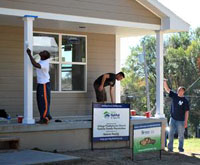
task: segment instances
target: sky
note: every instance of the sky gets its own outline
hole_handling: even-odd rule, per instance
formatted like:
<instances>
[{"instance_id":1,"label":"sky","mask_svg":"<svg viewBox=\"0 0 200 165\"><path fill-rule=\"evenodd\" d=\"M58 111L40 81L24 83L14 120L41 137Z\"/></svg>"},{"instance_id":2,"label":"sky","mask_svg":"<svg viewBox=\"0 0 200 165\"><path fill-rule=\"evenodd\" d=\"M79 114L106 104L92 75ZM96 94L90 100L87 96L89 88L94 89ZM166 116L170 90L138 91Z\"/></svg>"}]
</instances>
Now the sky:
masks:
<instances>
[{"instance_id":1,"label":"sky","mask_svg":"<svg viewBox=\"0 0 200 165\"><path fill-rule=\"evenodd\" d=\"M200 0L157 0L173 12L182 19L191 25L191 28L194 29L198 27L200 27ZM141 36L139 37L134 37L122 38L121 41L121 45L120 47L121 51L120 53L124 55L121 58L121 67L123 67L126 59L129 54L130 56L130 47L136 46L139 42L141 38Z\"/></svg>"}]
</instances>

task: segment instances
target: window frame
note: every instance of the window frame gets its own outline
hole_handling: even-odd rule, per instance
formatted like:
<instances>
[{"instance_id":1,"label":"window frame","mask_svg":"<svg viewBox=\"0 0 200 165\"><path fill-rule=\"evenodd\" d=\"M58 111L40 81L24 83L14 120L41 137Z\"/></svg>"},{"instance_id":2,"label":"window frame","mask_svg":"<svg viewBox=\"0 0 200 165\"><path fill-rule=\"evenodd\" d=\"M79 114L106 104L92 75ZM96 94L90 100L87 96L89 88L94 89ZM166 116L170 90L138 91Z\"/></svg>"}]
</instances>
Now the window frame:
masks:
<instances>
[{"instance_id":1,"label":"window frame","mask_svg":"<svg viewBox=\"0 0 200 165\"><path fill-rule=\"evenodd\" d=\"M34 33L42 34L57 35L58 35L58 53L59 57L57 58L60 60L56 61L50 61L50 64L57 64L59 67L58 75L59 79L58 82L59 84L58 91L51 91L51 93L87 93L87 35L74 34L68 33L60 33L37 31L33 31L33 35L34 37ZM84 84L85 82L85 86L84 89L86 90L80 91L62 91L61 81L62 64L77 65L84 65L85 67L85 73L84 75L85 79ZM62 59L62 36L69 36L84 37L85 39L85 62L63 62ZM32 92L37 92L35 91L34 91Z\"/></svg>"}]
</instances>

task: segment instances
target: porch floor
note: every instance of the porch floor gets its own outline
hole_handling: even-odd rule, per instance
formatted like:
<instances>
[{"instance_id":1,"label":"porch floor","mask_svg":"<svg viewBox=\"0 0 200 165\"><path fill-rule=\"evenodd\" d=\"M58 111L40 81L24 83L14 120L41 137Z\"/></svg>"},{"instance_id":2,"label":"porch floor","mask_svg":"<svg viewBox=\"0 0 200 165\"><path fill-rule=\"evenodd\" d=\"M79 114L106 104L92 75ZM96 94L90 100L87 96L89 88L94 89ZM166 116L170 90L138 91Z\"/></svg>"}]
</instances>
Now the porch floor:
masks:
<instances>
[{"instance_id":1,"label":"porch floor","mask_svg":"<svg viewBox=\"0 0 200 165\"><path fill-rule=\"evenodd\" d=\"M48 124L27 124L19 123L17 122L17 118L12 119L11 121L7 121L6 119L0 120L0 132L3 133L8 133L13 132L11 133L18 132L25 132L44 131L61 130L72 129L91 128L91 124L92 116L88 115L89 116L70 116L56 117L51 120ZM40 120L36 118L36 122L38 120Z\"/></svg>"}]
</instances>

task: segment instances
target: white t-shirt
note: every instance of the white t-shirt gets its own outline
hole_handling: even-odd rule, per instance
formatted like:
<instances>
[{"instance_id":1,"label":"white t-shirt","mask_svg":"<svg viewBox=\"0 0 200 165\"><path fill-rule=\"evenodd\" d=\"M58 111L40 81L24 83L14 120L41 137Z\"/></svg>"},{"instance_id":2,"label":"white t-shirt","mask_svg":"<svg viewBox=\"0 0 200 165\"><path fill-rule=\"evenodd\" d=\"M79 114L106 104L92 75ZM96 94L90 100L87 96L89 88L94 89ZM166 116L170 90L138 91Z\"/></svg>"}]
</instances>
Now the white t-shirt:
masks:
<instances>
[{"instance_id":1,"label":"white t-shirt","mask_svg":"<svg viewBox=\"0 0 200 165\"><path fill-rule=\"evenodd\" d=\"M50 81L49 68L49 59L45 60L40 60L39 63L41 65L41 69L37 68L36 69L37 79L37 83L41 84L45 84L49 82Z\"/></svg>"}]
</instances>

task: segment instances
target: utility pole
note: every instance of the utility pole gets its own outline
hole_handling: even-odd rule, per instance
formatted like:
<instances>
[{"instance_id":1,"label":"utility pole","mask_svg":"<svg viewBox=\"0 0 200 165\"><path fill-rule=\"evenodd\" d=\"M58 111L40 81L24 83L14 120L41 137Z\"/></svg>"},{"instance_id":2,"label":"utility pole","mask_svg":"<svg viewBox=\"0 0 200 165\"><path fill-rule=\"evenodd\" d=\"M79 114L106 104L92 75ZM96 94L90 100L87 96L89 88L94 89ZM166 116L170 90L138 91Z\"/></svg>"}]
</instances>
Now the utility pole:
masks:
<instances>
[{"instance_id":1,"label":"utility pole","mask_svg":"<svg viewBox=\"0 0 200 165\"><path fill-rule=\"evenodd\" d=\"M200 77L194 81L185 91L186 92L187 91L200 80Z\"/></svg>"},{"instance_id":2,"label":"utility pole","mask_svg":"<svg viewBox=\"0 0 200 165\"><path fill-rule=\"evenodd\" d=\"M146 57L145 46L143 42L143 50L144 62L144 66L145 80L146 88L147 102L147 111L150 111L150 99L149 88L148 77L147 66L146 61Z\"/></svg>"}]
</instances>

